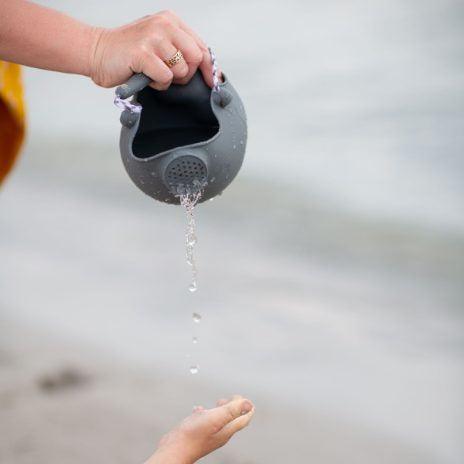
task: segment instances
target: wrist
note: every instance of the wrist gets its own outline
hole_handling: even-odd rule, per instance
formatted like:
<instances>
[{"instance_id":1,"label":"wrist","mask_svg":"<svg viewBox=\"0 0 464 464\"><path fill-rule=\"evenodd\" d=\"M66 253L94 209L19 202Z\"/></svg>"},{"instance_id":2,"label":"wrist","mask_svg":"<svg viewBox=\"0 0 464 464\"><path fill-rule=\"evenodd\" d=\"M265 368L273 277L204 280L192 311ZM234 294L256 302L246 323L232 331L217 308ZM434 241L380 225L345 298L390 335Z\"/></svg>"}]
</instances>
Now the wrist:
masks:
<instances>
[{"instance_id":1,"label":"wrist","mask_svg":"<svg viewBox=\"0 0 464 464\"><path fill-rule=\"evenodd\" d=\"M88 45L87 49L88 51L84 75L91 78L95 80L96 71L98 68L98 50L102 40L103 34L104 36L105 28L101 27L89 26L88 35Z\"/></svg>"},{"instance_id":2,"label":"wrist","mask_svg":"<svg viewBox=\"0 0 464 464\"><path fill-rule=\"evenodd\" d=\"M172 452L166 452L162 450L158 450L143 464L193 464L196 462L193 460L182 456L178 453Z\"/></svg>"},{"instance_id":3,"label":"wrist","mask_svg":"<svg viewBox=\"0 0 464 464\"><path fill-rule=\"evenodd\" d=\"M169 443L165 443L161 440L160 446L145 464L194 464L197 460L192 455L191 451L185 442L179 440Z\"/></svg>"}]
</instances>

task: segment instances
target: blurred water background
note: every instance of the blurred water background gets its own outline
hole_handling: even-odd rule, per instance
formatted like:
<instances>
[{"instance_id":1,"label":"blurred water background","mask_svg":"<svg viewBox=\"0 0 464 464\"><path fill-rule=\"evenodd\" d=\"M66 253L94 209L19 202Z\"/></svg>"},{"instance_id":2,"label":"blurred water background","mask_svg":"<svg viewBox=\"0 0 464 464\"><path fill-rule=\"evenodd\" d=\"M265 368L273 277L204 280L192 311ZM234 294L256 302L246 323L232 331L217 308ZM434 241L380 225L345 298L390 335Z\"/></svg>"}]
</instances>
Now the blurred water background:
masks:
<instances>
[{"instance_id":1,"label":"blurred water background","mask_svg":"<svg viewBox=\"0 0 464 464\"><path fill-rule=\"evenodd\" d=\"M249 142L243 171L222 197L197 208L198 242L196 253L200 276L199 292L191 296L183 243L185 217L181 209L157 203L136 190L123 170L118 151L119 112L112 104L112 91L98 88L85 78L27 69L25 76L29 115L29 135L24 157L0 195L0 303L3 316L49 329L150 369L160 366L186 376L192 361L199 363L201 372L187 381L208 383L220 392L225 388L297 406L302 412L316 410L412 445L438 463L463 463L464 389L464 4L457 0L292 1L170 1L168 5L144 0L131 2L59 0L41 2L98 25L114 26L163 8L174 8L215 50L221 66L243 98L249 117ZM193 311L203 314L203 322L195 328L190 317ZM195 331L201 343L192 348L190 339ZM185 405L196 402L186 391Z\"/></svg>"}]
</instances>

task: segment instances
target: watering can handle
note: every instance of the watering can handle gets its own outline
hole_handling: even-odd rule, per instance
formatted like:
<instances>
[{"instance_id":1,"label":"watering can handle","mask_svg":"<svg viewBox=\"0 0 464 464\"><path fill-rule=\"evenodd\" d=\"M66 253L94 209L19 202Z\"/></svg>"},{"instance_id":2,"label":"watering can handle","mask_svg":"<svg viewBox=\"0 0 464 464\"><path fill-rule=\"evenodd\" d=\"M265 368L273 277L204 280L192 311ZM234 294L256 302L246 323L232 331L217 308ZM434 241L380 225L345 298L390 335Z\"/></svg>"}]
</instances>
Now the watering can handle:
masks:
<instances>
[{"instance_id":1,"label":"watering can handle","mask_svg":"<svg viewBox=\"0 0 464 464\"><path fill-rule=\"evenodd\" d=\"M132 96L136 93L140 91L152 82L152 79L143 73L139 73L132 76L123 84L116 89L116 95L122 99L126 99Z\"/></svg>"}]
</instances>

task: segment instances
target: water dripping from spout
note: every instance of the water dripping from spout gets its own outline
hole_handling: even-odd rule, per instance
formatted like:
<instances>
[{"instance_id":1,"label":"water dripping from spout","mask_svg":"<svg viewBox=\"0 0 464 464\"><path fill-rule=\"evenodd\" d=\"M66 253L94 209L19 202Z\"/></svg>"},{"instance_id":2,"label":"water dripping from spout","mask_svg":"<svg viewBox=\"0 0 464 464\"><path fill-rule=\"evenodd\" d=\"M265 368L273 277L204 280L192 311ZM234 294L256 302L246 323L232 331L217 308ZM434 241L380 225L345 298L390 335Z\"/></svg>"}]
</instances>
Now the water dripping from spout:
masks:
<instances>
[{"instance_id":1,"label":"water dripping from spout","mask_svg":"<svg viewBox=\"0 0 464 464\"><path fill-rule=\"evenodd\" d=\"M195 207L201 197L205 184L198 181L194 181L193 186L178 185L176 196L179 198L180 204L186 212L187 220L187 227L185 235L186 257L187 264L191 267L192 275L191 282L188 288L190 292L195 293L198 288L198 273L194 256L194 247L197 241L196 230L196 226L194 214Z\"/></svg>"}]
</instances>

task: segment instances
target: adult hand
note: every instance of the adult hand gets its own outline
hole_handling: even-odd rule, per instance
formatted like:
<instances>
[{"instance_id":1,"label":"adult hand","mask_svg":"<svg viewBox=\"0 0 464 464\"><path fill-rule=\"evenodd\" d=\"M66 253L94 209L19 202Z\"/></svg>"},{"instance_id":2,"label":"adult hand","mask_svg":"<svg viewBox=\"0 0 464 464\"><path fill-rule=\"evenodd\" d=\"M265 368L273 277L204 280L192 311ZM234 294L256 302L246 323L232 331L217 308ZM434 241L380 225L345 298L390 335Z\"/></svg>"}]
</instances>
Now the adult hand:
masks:
<instances>
[{"instance_id":1,"label":"adult hand","mask_svg":"<svg viewBox=\"0 0 464 464\"><path fill-rule=\"evenodd\" d=\"M187 83L199 67L209 87L213 86L210 54L206 45L194 31L189 27L172 11L164 11L153 15L147 16L129 24L112 29L96 28L94 32L96 36L89 61L90 65L90 76L96 84L105 87L111 87L122 84L134 73L144 73L152 79L151 87L161 90L167 89L172 82L180 84ZM184 57L181 61L170 68L165 62L174 56L177 50L181 51Z\"/></svg>"}]
</instances>

